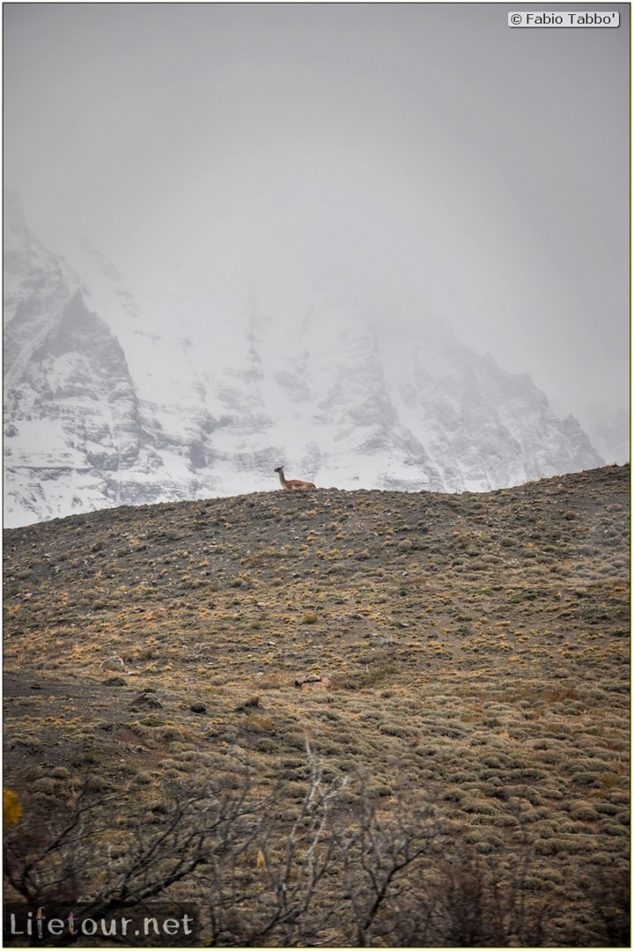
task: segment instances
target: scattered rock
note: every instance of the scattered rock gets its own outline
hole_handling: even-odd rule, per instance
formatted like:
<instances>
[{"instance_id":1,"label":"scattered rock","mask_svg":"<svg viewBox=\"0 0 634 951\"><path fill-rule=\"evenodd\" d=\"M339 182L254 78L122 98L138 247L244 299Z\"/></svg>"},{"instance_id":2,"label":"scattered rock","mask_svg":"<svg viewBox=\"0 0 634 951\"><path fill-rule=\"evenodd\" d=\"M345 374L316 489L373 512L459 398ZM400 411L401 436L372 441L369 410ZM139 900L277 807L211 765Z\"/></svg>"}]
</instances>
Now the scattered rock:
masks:
<instances>
[{"instance_id":1,"label":"scattered rock","mask_svg":"<svg viewBox=\"0 0 634 951\"><path fill-rule=\"evenodd\" d=\"M331 682L330 678L326 677L321 677L319 681L311 681L304 684L301 688L303 690L327 690L330 688Z\"/></svg>"},{"instance_id":2,"label":"scattered rock","mask_svg":"<svg viewBox=\"0 0 634 951\"><path fill-rule=\"evenodd\" d=\"M308 674L308 675L295 679L295 686L302 688L306 684L321 682L322 678L320 675L314 674Z\"/></svg>"},{"instance_id":3,"label":"scattered rock","mask_svg":"<svg viewBox=\"0 0 634 951\"><path fill-rule=\"evenodd\" d=\"M204 703L200 702L195 702L191 705L190 710L195 713L203 714L207 712L207 709Z\"/></svg>"},{"instance_id":4,"label":"scattered rock","mask_svg":"<svg viewBox=\"0 0 634 951\"><path fill-rule=\"evenodd\" d=\"M111 677L103 681L104 685L111 686L127 686L127 681L120 677Z\"/></svg>"},{"instance_id":5,"label":"scattered rock","mask_svg":"<svg viewBox=\"0 0 634 951\"><path fill-rule=\"evenodd\" d=\"M32 684L31 685L31 689L34 690L41 690L42 688L40 684L36 683Z\"/></svg>"},{"instance_id":6,"label":"scattered rock","mask_svg":"<svg viewBox=\"0 0 634 951\"><path fill-rule=\"evenodd\" d=\"M235 708L235 712L248 712L255 708L259 708L260 704L260 700L259 696L254 696L249 699Z\"/></svg>"},{"instance_id":7,"label":"scattered rock","mask_svg":"<svg viewBox=\"0 0 634 951\"><path fill-rule=\"evenodd\" d=\"M135 709L140 707L153 708L162 708L163 706L162 702L151 693L149 691L141 694L130 704L131 708Z\"/></svg>"},{"instance_id":8,"label":"scattered rock","mask_svg":"<svg viewBox=\"0 0 634 951\"><path fill-rule=\"evenodd\" d=\"M100 665L100 669L111 670L125 670L125 662L119 655L112 655L104 660Z\"/></svg>"}]
</instances>

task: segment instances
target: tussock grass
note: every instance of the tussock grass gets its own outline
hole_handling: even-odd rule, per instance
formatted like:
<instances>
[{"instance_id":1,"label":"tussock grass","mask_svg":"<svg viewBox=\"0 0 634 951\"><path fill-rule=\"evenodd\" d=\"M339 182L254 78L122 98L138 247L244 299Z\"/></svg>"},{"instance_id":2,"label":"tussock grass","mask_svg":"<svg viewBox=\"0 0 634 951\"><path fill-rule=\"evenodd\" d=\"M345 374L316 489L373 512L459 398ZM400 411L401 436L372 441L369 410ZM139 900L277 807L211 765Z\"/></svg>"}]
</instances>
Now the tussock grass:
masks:
<instances>
[{"instance_id":1,"label":"tussock grass","mask_svg":"<svg viewBox=\"0 0 634 951\"><path fill-rule=\"evenodd\" d=\"M322 492L308 500L262 492L249 508L240 498L110 511L9 531L5 569L5 665L7 672L7 783L31 785L39 796L54 798L61 783L70 789L88 769L125 803L127 795L150 808L162 781L179 784L223 771L228 751L250 763L264 784L288 783L288 808L296 808L306 771L304 752L307 740L336 778L364 769L382 809L392 811L403 788L425 786L482 859L511 861L523 842L535 851L534 891L546 884L565 912L553 921L549 941L571 934L582 943L592 930L570 897L569 881L602 868L616 874L626 867L628 847L628 470L610 467L483 496ZM100 663L115 652L125 661L124 685L108 686ZM133 711L132 703L149 686L163 707ZM309 674L322 678L304 688L295 684ZM190 712L195 701L207 706L204 717ZM259 697L258 708L244 707L249 697ZM45 753L47 768L33 765Z\"/></svg>"}]
</instances>

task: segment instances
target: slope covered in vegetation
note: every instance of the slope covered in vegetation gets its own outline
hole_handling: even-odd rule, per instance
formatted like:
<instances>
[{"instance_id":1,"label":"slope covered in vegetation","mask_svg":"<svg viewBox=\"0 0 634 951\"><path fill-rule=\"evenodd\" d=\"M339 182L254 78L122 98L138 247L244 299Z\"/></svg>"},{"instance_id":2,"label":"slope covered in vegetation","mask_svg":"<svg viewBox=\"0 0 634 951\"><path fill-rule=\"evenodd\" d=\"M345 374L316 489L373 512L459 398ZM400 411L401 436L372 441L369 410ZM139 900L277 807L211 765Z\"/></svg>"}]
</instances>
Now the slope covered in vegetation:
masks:
<instances>
[{"instance_id":1,"label":"slope covered in vegetation","mask_svg":"<svg viewBox=\"0 0 634 951\"><path fill-rule=\"evenodd\" d=\"M167 894L199 903L205 939L221 944L618 944L626 940L622 898L627 889L628 815L628 553L629 467L609 467L482 495L321 490L304 493L271 492L214 500L107 510L5 532L5 784L18 795L24 814L9 834L14 878L82 799L101 802L90 852L83 855L81 892L117 898L117 869L128 867L141 827L146 848L180 810L175 829L198 828L200 858L173 877ZM220 850L217 839L237 801L251 805L234 818L232 845ZM59 900L77 897L53 890L54 874L42 866L42 888ZM107 888L95 843L114 856ZM214 822L205 824L201 804L214 788ZM151 896L171 875L169 849ZM44 815L51 828L29 836L28 828ZM377 886L387 878L377 905Z\"/></svg>"}]
</instances>

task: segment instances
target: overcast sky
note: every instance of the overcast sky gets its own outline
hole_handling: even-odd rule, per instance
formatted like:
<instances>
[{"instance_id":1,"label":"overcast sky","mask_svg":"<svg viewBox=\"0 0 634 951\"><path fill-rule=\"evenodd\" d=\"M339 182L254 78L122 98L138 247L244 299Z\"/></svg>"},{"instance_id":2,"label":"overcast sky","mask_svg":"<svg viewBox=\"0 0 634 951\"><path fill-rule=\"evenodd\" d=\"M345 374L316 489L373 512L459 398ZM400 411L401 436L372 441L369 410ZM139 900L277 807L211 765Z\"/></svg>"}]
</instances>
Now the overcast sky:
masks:
<instances>
[{"instance_id":1,"label":"overcast sky","mask_svg":"<svg viewBox=\"0 0 634 951\"><path fill-rule=\"evenodd\" d=\"M137 292L154 296L157 318L179 321L179 312L206 321L223 299L262 295L268 307L299 308L332 299L352 308L380 300L388 321L391 300L407 298L415 308L450 319L460 337L515 371L528 371L566 411L592 402L628 406L628 344L629 8L619 3L620 29L509 29L508 10L540 8L525 4L9 4L5 5L5 181L20 190L28 221L52 249L63 251L69 235L80 232L110 256ZM596 9L598 5L570 4L569 9Z\"/></svg>"}]
</instances>

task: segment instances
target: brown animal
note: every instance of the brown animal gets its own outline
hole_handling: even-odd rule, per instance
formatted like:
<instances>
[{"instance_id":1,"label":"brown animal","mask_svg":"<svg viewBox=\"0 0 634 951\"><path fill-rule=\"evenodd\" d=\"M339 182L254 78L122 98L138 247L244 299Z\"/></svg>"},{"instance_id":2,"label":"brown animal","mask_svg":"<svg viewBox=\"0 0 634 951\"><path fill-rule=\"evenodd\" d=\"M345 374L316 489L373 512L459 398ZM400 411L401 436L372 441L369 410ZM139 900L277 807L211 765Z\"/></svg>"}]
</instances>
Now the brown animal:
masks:
<instances>
[{"instance_id":1,"label":"brown animal","mask_svg":"<svg viewBox=\"0 0 634 951\"><path fill-rule=\"evenodd\" d=\"M284 475L283 466L279 466L273 470L278 473L280 482L284 490L295 491L300 490L315 489L316 487L314 483L300 480L287 480Z\"/></svg>"}]
</instances>

